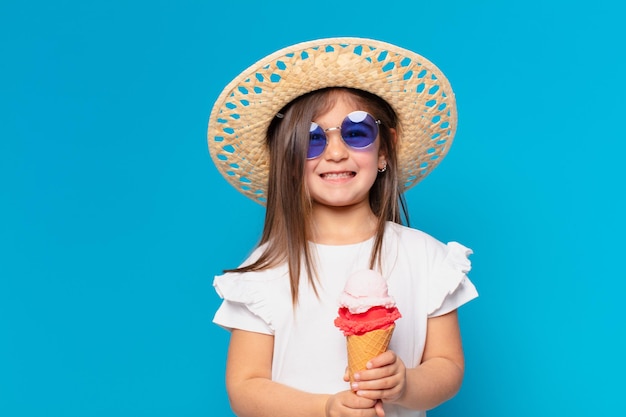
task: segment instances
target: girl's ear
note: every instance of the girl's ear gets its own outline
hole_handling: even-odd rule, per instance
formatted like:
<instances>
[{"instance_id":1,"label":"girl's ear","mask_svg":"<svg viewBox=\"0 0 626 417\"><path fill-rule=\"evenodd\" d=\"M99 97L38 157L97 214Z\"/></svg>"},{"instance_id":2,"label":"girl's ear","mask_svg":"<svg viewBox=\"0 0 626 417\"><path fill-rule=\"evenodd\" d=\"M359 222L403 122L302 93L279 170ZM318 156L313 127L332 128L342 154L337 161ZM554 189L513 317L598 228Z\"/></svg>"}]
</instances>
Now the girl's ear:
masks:
<instances>
[{"instance_id":1,"label":"girl's ear","mask_svg":"<svg viewBox=\"0 0 626 417\"><path fill-rule=\"evenodd\" d=\"M378 159L378 170L381 172L386 169L387 166L386 155L382 153L380 153Z\"/></svg>"},{"instance_id":2,"label":"girl's ear","mask_svg":"<svg viewBox=\"0 0 626 417\"><path fill-rule=\"evenodd\" d=\"M377 168L379 173L382 173L386 171L387 169L388 164L386 160L387 157L386 156L384 153L380 153L378 159L378 166Z\"/></svg>"}]
</instances>

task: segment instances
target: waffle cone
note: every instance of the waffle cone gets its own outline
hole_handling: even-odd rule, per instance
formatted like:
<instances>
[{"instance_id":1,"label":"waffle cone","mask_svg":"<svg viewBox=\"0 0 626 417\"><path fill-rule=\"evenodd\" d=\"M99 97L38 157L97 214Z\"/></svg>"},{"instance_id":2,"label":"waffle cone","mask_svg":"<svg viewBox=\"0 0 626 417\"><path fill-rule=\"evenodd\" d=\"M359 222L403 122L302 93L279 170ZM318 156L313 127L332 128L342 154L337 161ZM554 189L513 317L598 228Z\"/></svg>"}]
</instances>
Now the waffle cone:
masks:
<instances>
[{"instance_id":1,"label":"waffle cone","mask_svg":"<svg viewBox=\"0 0 626 417\"><path fill-rule=\"evenodd\" d=\"M353 335L347 336L348 365L350 382L353 383L353 374L358 371L365 370L367 362L376 356L386 351L395 327L395 324L388 328L379 330L374 330L361 335Z\"/></svg>"}]
</instances>

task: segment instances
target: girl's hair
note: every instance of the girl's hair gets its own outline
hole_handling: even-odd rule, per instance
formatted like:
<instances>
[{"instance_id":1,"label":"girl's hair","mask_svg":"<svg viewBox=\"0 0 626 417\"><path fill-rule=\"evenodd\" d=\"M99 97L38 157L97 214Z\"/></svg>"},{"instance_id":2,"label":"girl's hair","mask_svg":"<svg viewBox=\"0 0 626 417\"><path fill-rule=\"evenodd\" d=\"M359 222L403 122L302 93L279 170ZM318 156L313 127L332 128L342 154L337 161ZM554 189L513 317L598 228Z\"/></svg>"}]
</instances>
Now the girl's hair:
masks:
<instances>
[{"instance_id":1,"label":"girl's hair","mask_svg":"<svg viewBox=\"0 0 626 417\"><path fill-rule=\"evenodd\" d=\"M396 113L387 102L373 94L358 89L333 87L314 91L297 98L285 106L270 124L267 134L267 141L270 157L265 223L259 246L266 245L260 257L254 263L225 272L243 272L264 270L286 262L288 266L293 304L297 304L300 272L303 265L310 284L317 295L315 283L315 266L309 244L312 204L305 186L304 173L311 120L331 109L341 93L380 120L380 152L386 156L387 170L379 174L369 193L370 206L378 221L375 240L370 259L370 268L381 265L383 236L386 221L409 224L408 214L401 184L398 183L396 142L390 129L395 128L400 136L400 128Z\"/></svg>"}]
</instances>

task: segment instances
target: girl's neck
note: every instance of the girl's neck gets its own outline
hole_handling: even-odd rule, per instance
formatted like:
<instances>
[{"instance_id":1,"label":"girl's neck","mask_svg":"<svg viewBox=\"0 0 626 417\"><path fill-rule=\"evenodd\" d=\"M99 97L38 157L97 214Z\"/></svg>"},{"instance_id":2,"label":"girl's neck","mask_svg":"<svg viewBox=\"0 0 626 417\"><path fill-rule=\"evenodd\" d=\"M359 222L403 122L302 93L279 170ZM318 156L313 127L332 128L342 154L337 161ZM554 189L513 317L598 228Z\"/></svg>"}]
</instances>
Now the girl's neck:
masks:
<instances>
[{"instance_id":1,"label":"girl's neck","mask_svg":"<svg viewBox=\"0 0 626 417\"><path fill-rule=\"evenodd\" d=\"M313 242L328 245L346 245L362 242L372 237L376 233L378 220L368 204L364 205L344 207L332 207L314 204L313 207L311 232Z\"/></svg>"}]
</instances>

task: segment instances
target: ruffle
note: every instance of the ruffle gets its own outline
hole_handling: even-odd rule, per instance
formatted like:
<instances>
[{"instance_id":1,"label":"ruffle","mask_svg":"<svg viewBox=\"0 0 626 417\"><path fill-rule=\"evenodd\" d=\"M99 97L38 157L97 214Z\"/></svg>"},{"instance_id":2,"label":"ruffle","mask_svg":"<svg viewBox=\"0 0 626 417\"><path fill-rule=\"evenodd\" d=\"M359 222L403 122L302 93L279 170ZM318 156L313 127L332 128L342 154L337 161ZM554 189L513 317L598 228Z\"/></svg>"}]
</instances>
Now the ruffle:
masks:
<instances>
[{"instance_id":1,"label":"ruffle","mask_svg":"<svg viewBox=\"0 0 626 417\"><path fill-rule=\"evenodd\" d=\"M444 246L442 256L438 257L441 261L434 265L429 281L429 295L428 314L432 314L442 306L447 297L451 295L468 280L467 274L471 269L471 262L468 258L474 251L456 242L450 242Z\"/></svg>"},{"instance_id":2,"label":"ruffle","mask_svg":"<svg viewBox=\"0 0 626 417\"><path fill-rule=\"evenodd\" d=\"M244 306L253 314L265 322L270 329L274 330L271 303L271 297L268 297L268 291L272 291L271 286L271 281L262 278L263 273L228 273L223 275L215 276L213 285L218 295L225 300Z\"/></svg>"}]
</instances>

